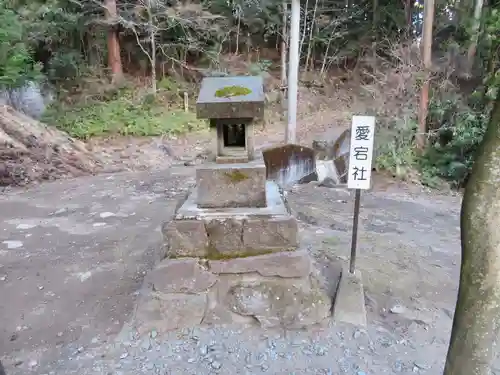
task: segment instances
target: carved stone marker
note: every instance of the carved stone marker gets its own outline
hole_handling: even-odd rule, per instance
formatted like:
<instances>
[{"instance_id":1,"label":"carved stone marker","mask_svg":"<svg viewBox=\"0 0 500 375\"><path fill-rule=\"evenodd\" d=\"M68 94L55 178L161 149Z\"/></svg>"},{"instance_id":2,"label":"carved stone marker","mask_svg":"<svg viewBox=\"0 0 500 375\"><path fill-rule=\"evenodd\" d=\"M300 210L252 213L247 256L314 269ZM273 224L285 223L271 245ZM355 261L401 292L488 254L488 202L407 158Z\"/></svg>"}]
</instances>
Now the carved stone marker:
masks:
<instances>
[{"instance_id":1,"label":"carved stone marker","mask_svg":"<svg viewBox=\"0 0 500 375\"><path fill-rule=\"evenodd\" d=\"M253 119L263 116L263 96L262 79L258 77L214 77L204 79L197 105L199 116L214 120L218 128L218 163L199 166L196 175L197 185L179 205L172 220L165 223L162 229L164 240L164 260L146 276L146 284L134 317L134 325L141 333L151 329L163 331L205 323L253 323L257 321L264 327L280 326L300 328L321 322L331 314L331 298L307 251L299 251L297 220L292 215L276 183L266 180L266 168L262 161L253 160L253 145L249 148ZM219 89L224 94L232 93L241 94L221 98L215 94ZM244 123L244 128L231 128ZM235 151L235 142L241 149Z\"/></svg>"},{"instance_id":2,"label":"carved stone marker","mask_svg":"<svg viewBox=\"0 0 500 375\"><path fill-rule=\"evenodd\" d=\"M262 77L256 76L240 76L236 77L208 77L203 80L196 106L198 118L207 119L217 127L217 141L216 162L221 163L239 163L254 160L253 127L254 120L263 119L265 98Z\"/></svg>"}]
</instances>

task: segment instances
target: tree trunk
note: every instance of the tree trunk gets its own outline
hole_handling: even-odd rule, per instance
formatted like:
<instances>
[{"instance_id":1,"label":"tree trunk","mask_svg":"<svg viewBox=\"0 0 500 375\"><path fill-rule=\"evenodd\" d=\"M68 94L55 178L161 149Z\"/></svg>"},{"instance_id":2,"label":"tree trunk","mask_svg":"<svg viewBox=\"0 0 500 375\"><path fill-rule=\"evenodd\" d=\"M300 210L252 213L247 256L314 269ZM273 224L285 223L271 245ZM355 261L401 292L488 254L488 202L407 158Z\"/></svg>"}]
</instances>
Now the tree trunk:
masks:
<instances>
[{"instance_id":1,"label":"tree trunk","mask_svg":"<svg viewBox=\"0 0 500 375\"><path fill-rule=\"evenodd\" d=\"M405 13L407 32L407 37L411 39L411 33L413 26L412 18L413 2L410 0L406 0L405 7Z\"/></svg>"},{"instance_id":2,"label":"tree trunk","mask_svg":"<svg viewBox=\"0 0 500 375\"><path fill-rule=\"evenodd\" d=\"M461 216L461 229L462 259L459 290L449 348L445 366L444 375L491 375L491 363L494 357L493 344L498 339L500 319L500 233L498 229L500 225L500 187L499 183L500 169L500 95L498 95L485 136L479 150L464 195Z\"/></svg>"},{"instance_id":3,"label":"tree trunk","mask_svg":"<svg viewBox=\"0 0 500 375\"><path fill-rule=\"evenodd\" d=\"M152 7L151 0L148 0L148 5L147 9L148 15L148 27L150 34L150 41L151 53L150 57L151 73L151 88L152 92L156 97L157 91L157 76L156 72L157 66L156 62L157 58L156 32L153 18Z\"/></svg>"},{"instance_id":4,"label":"tree trunk","mask_svg":"<svg viewBox=\"0 0 500 375\"><path fill-rule=\"evenodd\" d=\"M318 6L318 0L315 0L315 2L312 19L311 20L310 28L309 39L306 58L304 70L306 72L308 71L312 50L313 42L312 42L315 23L317 10Z\"/></svg>"},{"instance_id":5,"label":"tree trunk","mask_svg":"<svg viewBox=\"0 0 500 375\"><path fill-rule=\"evenodd\" d=\"M424 81L421 91L421 97L419 111L419 124L416 139L417 149L422 150L425 146L425 138L427 131L426 123L428 110L430 69L432 64L431 57L433 21L434 21L434 0L427 0L424 4L424 19L422 45L422 51L424 71L425 74Z\"/></svg>"},{"instance_id":6,"label":"tree trunk","mask_svg":"<svg viewBox=\"0 0 500 375\"><path fill-rule=\"evenodd\" d=\"M7 106L3 106L0 110L0 186L19 185L25 185L44 180L51 180L67 176L72 177L91 174L101 170L102 162L89 151L82 142L72 139L66 134L43 124Z\"/></svg>"},{"instance_id":7,"label":"tree trunk","mask_svg":"<svg viewBox=\"0 0 500 375\"><path fill-rule=\"evenodd\" d=\"M306 0L304 11L304 18L302 36L300 41L299 50L299 66L300 64L300 60L302 55L303 45L305 41L305 38L307 30L308 10L309 4L309 0ZM299 19L300 17L300 10L299 12ZM292 8L293 6L293 1L292 3ZM299 27L300 30L300 25ZM299 23L300 24L300 20Z\"/></svg>"},{"instance_id":8,"label":"tree trunk","mask_svg":"<svg viewBox=\"0 0 500 375\"><path fill-rule=\"evenodd\" d=\"M115 82L121 80L123 77L123 71L121 58L120 51L120 46L117 31L113 21L117 18L117 11L116 0L105 0L106 18L113 25L110 25L107 35L108 53L108 66L111 71L112 81Z\"/></svg>"},{"instance_id":9,"label":"tree trunk","mask_svg":"<svg viewBox=\"0 0 500 375\"><path fill-rule=\"evenodd\" d=\"M474 63L474 58L476 53L477 45L479 38L481 22L481 19L484 1L482 0L476 0L474 11L474 16L472 28L472 35L470 44L468 49L467 64L468 73L471 74Z\"/></svg>"}]
</instances>

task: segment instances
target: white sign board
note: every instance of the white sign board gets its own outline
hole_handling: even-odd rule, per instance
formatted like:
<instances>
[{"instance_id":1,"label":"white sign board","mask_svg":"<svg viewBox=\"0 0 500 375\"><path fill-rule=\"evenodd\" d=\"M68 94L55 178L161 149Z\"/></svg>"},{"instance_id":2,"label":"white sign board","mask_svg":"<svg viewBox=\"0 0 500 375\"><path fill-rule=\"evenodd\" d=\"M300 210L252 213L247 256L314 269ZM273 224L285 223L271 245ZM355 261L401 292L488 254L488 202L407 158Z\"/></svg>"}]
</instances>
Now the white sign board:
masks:
<instances>
[{"instance_id":1,"label":"white sign board","mask_svg":"<svg viewBox=\"0 0 500 375\"><path fill-rule=\"evenodd\" d=\"M348 174L348 189L370 189L371 185L371 177L373 153L375 126L375 117L371 116L353 116L351 130L350 148Z\"/></svg>"}]
</instances>

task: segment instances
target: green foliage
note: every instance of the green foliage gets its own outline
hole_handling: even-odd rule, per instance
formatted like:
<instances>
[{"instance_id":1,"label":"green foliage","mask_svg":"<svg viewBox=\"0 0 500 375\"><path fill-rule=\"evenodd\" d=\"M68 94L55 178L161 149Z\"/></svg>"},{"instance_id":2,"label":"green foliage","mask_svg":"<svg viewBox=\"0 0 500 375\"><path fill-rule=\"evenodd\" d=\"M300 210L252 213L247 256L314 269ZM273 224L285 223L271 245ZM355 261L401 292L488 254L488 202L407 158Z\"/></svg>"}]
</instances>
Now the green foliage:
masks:
<instances>
[{"instance_id":1,"label":"green foliage","mask_svg":"<svg viewBox=\"0 0 500 375\"><path fill-rule=\"evenodd\" d=\"M139 99L134 99L129 91L122 92L108 101L91 101L83 105L72 106L66 105L55 105L46 112L43 120L47 123L52 124L65 131L71 136L82 139L86 139L95 136L109 135L113 134L139 136L156 136L170 134L177 134L189 131L200 130L206 126L204 122L196 118L195 114L174 109L167 108L165 104L149 95L143 97Z\"/></svg>"},{"instance_id":2,"label":"green foliage","mask_svg":"<svg viewBox=\"0 0 500 375\"><path fill-rule=\"evenodd\" d=\"M250 74L255 76L260 75L267 73L270 69L272 65L272 61L271 60L263 59L249 65L248 68Z\"/></svg>"},{"instance_id":3,"label":"green foliage","mask_svg":"<svg viewBox=\"0 0 500 375\"><path fill-rule=\"evenodd\" d=\"M376 154L375 165L378 170L384 170L388 171L398 178L405 179L414 171L417 163L413 142L416 126L414 119L405 119L407 120L397 119L386 128L380 130L376 137L376 147L375 152Z\"/></svg>"},{"instance_id":4,"label":"green foliage","mask_svg":"<svg viewBox=\"0 0 500 375\"><path fill-rule=\"evenodd\" d=\"M17 14L13 11L5 7L5 4L0 4L0 86L6 88L15 88L23 85L26 81L33 80L42 79L41 68L38 64L35 64L31 56L31 51L24 39L23 26Z\"/></svg>"},{"instance_id":5,"label":"green foliage","mask_svg":"<svg viewBox=\"0 0 500 375\"><path fill-rule=\"evenodd\" d=\"M477 149L481 142L485 132L489 116L482 112L476 112L469 108L458 110L456 103L449 101L443 102L433 102L430 108L429 117L432 119L444 119L441 126L438 130L436 136L431 139L425 152L420 161L420 165L423 176L428 180L436 177L444 179L450 182L452 186L461 187L467 180L474 162L474 157ZM446 113L453 109L453 115L448 118Z\"/></svg>"}]
</instances>

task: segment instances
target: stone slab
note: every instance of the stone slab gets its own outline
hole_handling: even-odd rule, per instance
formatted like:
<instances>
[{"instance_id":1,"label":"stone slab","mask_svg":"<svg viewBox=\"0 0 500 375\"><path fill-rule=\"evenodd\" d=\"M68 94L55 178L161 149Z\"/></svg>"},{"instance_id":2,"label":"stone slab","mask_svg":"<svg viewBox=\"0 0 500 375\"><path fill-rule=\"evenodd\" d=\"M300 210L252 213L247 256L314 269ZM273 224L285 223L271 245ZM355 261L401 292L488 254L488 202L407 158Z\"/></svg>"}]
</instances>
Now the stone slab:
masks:
<instances>
[{"instance_id":1,"label":"stone slab","mask_svg":"<svg viewBox=\"0 0 500 375\"><path fill-rule=\"evenodd\" d=\"M199 220L173 220L163 224L162 231L166 249L165 257L203 257L207 255L208 241L208 237L205 228L204 222Z\"/></svg>"},{"instance_id":2,"label":"stone slab","mask_svg":"<svg viewBox=\"0 0 500 375\"><path fill-rule=\"evenodd\" d=\"M203 208L247 207L266 207L266 168L264 164L258 163L242 163L229 165L219 164L208 165L197 168L196 172L197 188L197 206Z\"/></svg>"},{"instance_id":3,"label":"stone slab","mask_svg":"<svg viewBox=\"0 0 500 375\"><path fill-rule=\"evenodd\" d=\"M367 323L364 293L361 274L358 270L353 274L350 273L348 269L343 269L334 305L334 319L340 322L349 323L357 326L366 327Z\"/></svg>"},{"instance_id":4,"label":"stone slab","mask_svg":"<svg viewBox=\"0 0 500 375\"><path fill-rule=\"evenodd\" d=\"M234 76L232 77L205 77L202 82L196 105L197 113L197 117L203 119L215 119L232 118L236 117L241 118L263 118L265 99L262 77L256 76ZM215 95L216 91L229 86L240 86L250 89L250 94L231 97L227 98L223 97L218 97Z\"/></svg>"},{"instance_id":5,"label":"stone slab","mask_svg":"<svg viewBox=\"0 0 500 375\"><path fill-rule=\"evenodd\" d=\"M230 310L241 315L254 317L260 324L264 328L280 327L298 329L320 323L331 315L331 299L322 289L313 287L305 278L290 282L294 279L272 279L253 282L243 282L231 287L227 296L226 303Z\"/></svg>"},{"instance_id":6,"label":"stone slab","mask_svg":"<svg viewBox=\"0 0 500 375\"><path fill-rule=\"evenodd\" d=\"M134 316L134 326L141 335L154 329L161 333L177 329L187 328L199 325L202 321L205 314L207 303L207 297L206 293L198 294L166 294L150 291L144 294L138 303L138 306Z\"/></svg>"},{"instance_id":7,"label":"stone slab","mask_svg":"<svg viewBox=\"0 0 500 375\"><path fill-rule=\"evenodd\" d=\"M216 252L220 255L241 254L244 250L244 244L242 240L244 223L244 220L233 219L231 218L227 218L222 220L213 219L206 222L205 226L209 240L210 251ZM209 256L215 256L215 254L209 254Z\"/></svg>"},{"instance_id":8,"label":"stone slab","mask_svg":"<svg viewBox=\"0 0 500 375\"><path fill-rule=\"evenodd\" d=\"M210 272L204 267L203 262L195 258L186 258L182 259L165 259L146 275L146 282L154 291L164 293L175 293L196 294L205 292L215 284L217 280L217 276Z\"/></svg>"},{"instance_id":9,"label":"stone slab","mask_svg":"<svg viewBox=\"0 0 500 375\"><path fill-rule=\"evenodd\" d=\"M242 219L256 217L284 217L288 218L290 215L290 211L286 204L280 192L277 184L271 181L266 181L266 207L242 207L234 208L228 207L223 209L211 208L203 208L197 206L198 196L198 188L193 189L184 202L178 209L174 220L202 220L231 218Z\"/></svg>"},{"instance_id":10,"label":"stone slab","mask_svg":"<svg viewBox=\"0 0 500 375\"><path fill-rule=\"evenodd\" d=\"M298 227L297 220L291 216L287 218L250 218L246 220L242 236L243 244L245 248L254 249L254 248L271 249L295 249L298 245Z\"/></svg>"},{"instance_id":11,"label":"stone slab","mask_svg":"<svg viewBox=\"0 0 500 375\"><path fill-rule=\"evenodd\" d=\"M307 277L311 272L311 260L309 254L304 250L291 252L283 252L240 258L225 260L209 260L209 266L210 272L217 274L234 274L257 273L265 277L272 277L276 276L286 278Z\"/></svg>"},{"instance_id":12,"label":"stone slab","mask_svg":"<svg viewBox=\"0 0 500 375\"><path fill-rule=\"evenodd\" d=\"M269 253L295 250L298 246L297 235L297 223L296 218L289 216L249 218L232 218L228 217L215 219L199 219L198 221L204 225L208 242L205 249L197 249L189 253L186 248L182 248L182 255L170 244L169 251L170 256L188 256L212 259L228 259L252 256ZM183 238L189 237L190 231L179 236Z\"/></svg>"}]
</instances>

